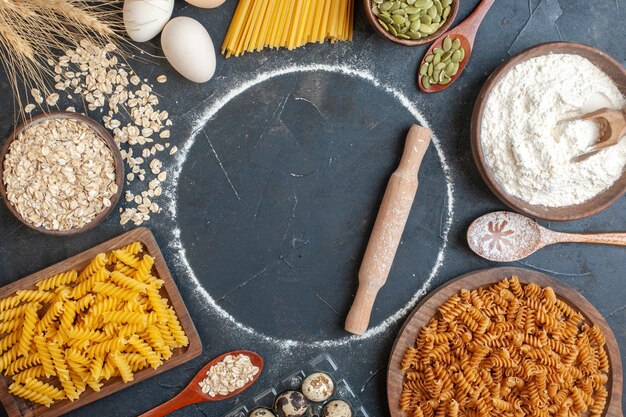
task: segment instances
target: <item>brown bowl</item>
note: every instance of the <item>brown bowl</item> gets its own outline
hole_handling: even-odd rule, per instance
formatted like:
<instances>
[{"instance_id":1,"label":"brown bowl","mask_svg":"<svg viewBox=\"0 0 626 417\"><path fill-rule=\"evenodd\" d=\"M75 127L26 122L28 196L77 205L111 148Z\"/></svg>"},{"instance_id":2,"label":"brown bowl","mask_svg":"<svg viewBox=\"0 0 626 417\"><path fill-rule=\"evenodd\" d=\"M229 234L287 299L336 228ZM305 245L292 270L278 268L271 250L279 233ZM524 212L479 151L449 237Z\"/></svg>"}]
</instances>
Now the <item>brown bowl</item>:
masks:
<instances>
[{"instance_id":1,"label":"brown bowl","mask_svg":"<svg viewBox=\"0 0 626 417\"><path fill-rule=\"evenodd\" d=\"M50 235L63 236L77 235L91 229L102 222L110 213L116 205L122 193L124 178L124 163L119 149L110 133L102 126L94 120L86 116L77 113L60 111L56 111L36 116L15 128L0 151L0 194L9 210L20 222L29 227L42 233ZM29 127L41 122L53 118L62 118L73 119L84 123L93 129L106 142L112 153L114 161L116 176L116 183L118 190L111 198L111 205L97 215L91 222L80 228L71 229L63 231L51 230L42 227L38 227L25 220L18 212L9 201L7 195L3 177L4 167L4 160L9 150L10 145L17 136L24 130Z\"/></svg>"},{"instance_id":2,"label":"brown bowl","mask_svg":"<svg viewBox=\"0 0 626 417\"><path fill-rule=\"evenodd\" d=\"M450 27L454 21L458 12L459 4L460 0L452 0L450 14L447 20L437 31L425 38L417 40L407 40L398 38L386 30L380 24L372 11L371 4L371 0L364 0L363 4L364 4L365 13L369 22L381 36L395 43L406 46L417 46L427 44L435 40L445 33Z\"/></svg>"},{"instance_id":3,"label":"brown bowl","mask_svg":"<svg viewBox=\"0 0 626 417\"><path fill-rule=\"evenodd\" d=\"M519 63L529 59L553 53L574 54L584 57L590 61L610 77L622 94L626 96L626 71L621 64L603 52L583 44L564 42L556 42L537 45L513 57L497 68L487 80L479 94L474 107L471 124L471 144L474 158L480 174L491 190L500 200L513 209L531 217L551 221L566 221L575 220L591 216L605 209L621 197L626 191L626 169L621 176L610 188L591 199L580 204L560 207L550 207L539 205L533 205L509 194L505 190L497 181L486 160L481 143L481 124L487 99L494 88L509 70Z\"/></svg>"}]
</instances>

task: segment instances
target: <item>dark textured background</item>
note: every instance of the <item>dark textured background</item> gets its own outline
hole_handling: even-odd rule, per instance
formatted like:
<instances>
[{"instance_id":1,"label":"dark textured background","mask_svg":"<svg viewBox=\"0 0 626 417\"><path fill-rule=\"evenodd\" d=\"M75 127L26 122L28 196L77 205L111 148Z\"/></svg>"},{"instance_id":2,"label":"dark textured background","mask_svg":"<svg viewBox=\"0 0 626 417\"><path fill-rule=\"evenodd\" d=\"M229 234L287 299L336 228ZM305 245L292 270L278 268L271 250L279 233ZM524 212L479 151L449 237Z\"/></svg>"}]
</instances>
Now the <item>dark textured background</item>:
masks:
<instances>
[{"instance_id":1,"label":"dark textured background","mask_svg":"<svg viewBox=\"0 0 626 417\"><path fill-rule=\"evenodd\" d=\"M186 408L175 415L220 416L298 367L301 362L326 351L333 355L372 416L387 416L385 382L387 358L401 319L376 336L346 343L342 325L355 290L357 269L388 177L398 162L406 130L415 120L398 101L382 89L360 79L326 71L289 74L258 84L228 103L197 134L182 170L178 188L168 190L168 195L176 199L181 241L196 276L218 305L243 324L274 339L298 341L292 346L239 330L231 321L226 321L198 295L177 253L173 230L178 225L164 212L147 223L160 243L202 339L205 352L199 359L76 411L71 415L134 416L177 394L206 361L230 349L245 348L257 351L266 359L266 369L256 386L238 399ZM427 96L418 93L414 82L416 67L426 47L408 48L395 45L377 36L365 21L361 3L357 0L354 42L343 44L310 45L295 51L266 51L226 60L218 55L216 77L205 85L195 85L176 75L164 60L132 64L140 76L152 79L164 72L169 83L154 87L174 121L171 142L181 148L192 136L195 121L223 94L262 72L297 64L340 64L368 71L384 84L403 92L425 117L441 143L454 188L454 211L443 264L428 289L466 272L494 265L471 254L463 236L473 218L504 206L487 190L474 165L469 146L470 115L478 90L491 72L514 52L539 42L561 39L586 43L603 50L625 64L625 0L584 1L580 0L497 0L480 29L473 57L459 81L445 92ZM449 205L441 162L432 146L422 168L420 188L389 282L380 293L371 324L380 324L409 302L427 280L443 242ZM548 248L516 265L544 271L582 292L601 312L615 332L623 353L626 349L626 291L624 287L624 248L569 244ZM120 226L117 212L96 229L78 237L58 238L43 236L18 224L5 207L0 205L0 283L6 284L133 228ZM203 23L219 48L237 2L231 0L216 10L201 10L177 1L175 15L191 15ZM603 231L626 230L624 198L601 214L578 222L546 225L562 231ZM0 80L0 133L6 137L13 124L11 94L4 76ZM465 18L479 1L463 0L457 20ZM333 340L334 348L320 345L323 340ZM170 171L175 161L170 158L164 165ZM145 49L157 53L158 44Z\"/></svg>"}]
</instances>

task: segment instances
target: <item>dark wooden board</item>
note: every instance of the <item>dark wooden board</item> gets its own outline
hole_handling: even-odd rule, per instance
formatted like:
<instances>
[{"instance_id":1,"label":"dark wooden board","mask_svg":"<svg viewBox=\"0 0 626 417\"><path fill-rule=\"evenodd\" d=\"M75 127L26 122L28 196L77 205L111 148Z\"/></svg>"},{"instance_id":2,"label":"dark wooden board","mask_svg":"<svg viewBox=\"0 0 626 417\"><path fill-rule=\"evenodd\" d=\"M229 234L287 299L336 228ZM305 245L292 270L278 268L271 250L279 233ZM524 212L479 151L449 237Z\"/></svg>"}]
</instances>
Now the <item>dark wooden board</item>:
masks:
<instances>
[{"instance_id":1,"label":"dark wooden board","mask_svg":"<svg viewBox=\"0 0 626 417\"><path fill-rule=\"evenodd\" d=\"M174 309L189 340L189 345L183 348L173 349L173 356L156 369L148 368L140 370L134 374L134 380L125 384L118 375L105 382L100 392L93 391L89 388L81 394L80 398L72 402L67 399L54 404L49 408L42 406L12 395L8 391L9 378L0 375L0 399L9 417L56 417L61 415L166 371L191 360L200 355L202 351L202 345L198 334L155 239L149 229L142 227L133 230L47 268L0 288L0 299L10 295L21 289L35 289L35 283L52 275L72 269L82 270L98 253L106 252L123 247L133 242L138 241L144 244L144 251L155 259L153 274L165 282L161 290L161 295L167 298Z\"/></svg>"},{"instance_id":2,"label":"dark wooden board","mask_svg":"<svg viewBox=\"0 0 626 417\"><path fill-rule=\"evenodd\" d=\"M401 362L407 348L414 345L416 337L419 331L436 313L438 307L462 289L473 290L480 287L491 285L514 275L518 277L521 283L528 283L533 282L542 287L549 286L553 288L557 296L582 313L587 322L597 324L606 337L606 346L610 363L609 380L606 387L609 393L606 410L602 416L622 416L622 389L623 377L621 359L617 342L615 336L603 317L590 302L572 288L549 276L539 272L522 268L502 267L471 272L454 279L434 290L421 301L411 313L401 329L392 349L388 367L387 382L387 395L391 417L405 417L409 415L402 411L399 405L404 377L406 372L401 370Z\"/></svg>"}]
</instances>

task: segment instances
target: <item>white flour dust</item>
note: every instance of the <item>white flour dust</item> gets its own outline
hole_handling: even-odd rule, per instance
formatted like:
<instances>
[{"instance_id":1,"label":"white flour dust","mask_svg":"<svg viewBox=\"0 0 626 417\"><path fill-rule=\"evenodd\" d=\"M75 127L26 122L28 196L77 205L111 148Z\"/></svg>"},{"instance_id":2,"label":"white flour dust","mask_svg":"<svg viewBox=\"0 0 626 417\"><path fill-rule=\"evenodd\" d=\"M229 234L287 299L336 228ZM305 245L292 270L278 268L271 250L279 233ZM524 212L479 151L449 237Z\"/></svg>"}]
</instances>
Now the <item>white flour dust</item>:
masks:
<instances>
[{"instance_id":1,"label":"white flour dust","mask_svg":"<svg viewBox=\"0 0 626 417\"><path fill-rule=\"evenodd\" d=\"M181 242L181 232L178 226L172 229L173 237L170 246L175 252L181 267L185 271L193 285L194 295L203 300L209 310L225 322L230 324L243 334L247 334L286 351L296 347L304 346L312 348L327 348L346 345L354 341L369 339L386 331L408 313L426 292L442 266L448 242L448 237L454 214L454 189L451 176L451 171L438 139L434 134L432 140L443 169L446 180L447 196L447 217L442 232L442 244L434 266L426 280L405 306L377 326L371 328L362 336L348 336L340 339L314 342L304 342L288 339L280 339L263 334L248 326L239 322L229 313L221 307L202 285L188 261L186 251ZM250 80L233 83L236 87L228 91L209 106L192 123L190 138L176 155L175 164L172 170L172 180L169 187L167 207L172 222L177 225L177 207L176 192L181 172L191 148L195 142L197 136L225 105L238 96L254 86L276 77L297 73L316 72L327 72L340 74L361 79L395 97L400 103L416 120L421 126L429 128L428 122L409 99L398 90L383 84L367 70L343 65L317 65L296 65L262 73Z\"/></svg>"}]
</instances>

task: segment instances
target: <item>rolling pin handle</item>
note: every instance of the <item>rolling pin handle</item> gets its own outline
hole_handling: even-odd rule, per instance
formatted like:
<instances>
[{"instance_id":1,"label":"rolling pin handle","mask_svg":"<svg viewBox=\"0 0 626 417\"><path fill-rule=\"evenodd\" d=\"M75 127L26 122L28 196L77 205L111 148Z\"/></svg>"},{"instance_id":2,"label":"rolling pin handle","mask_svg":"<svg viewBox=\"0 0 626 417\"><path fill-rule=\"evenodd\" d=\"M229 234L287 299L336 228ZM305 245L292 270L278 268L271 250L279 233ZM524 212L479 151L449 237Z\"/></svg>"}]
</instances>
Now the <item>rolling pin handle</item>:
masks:
<instances>
[{"instance_id":1,"label":"rolling pin handle","mask_svg":"<svg viewBox=\"0 0 626 417\"><path fill-rule=\"evenodd\" d=\"M376 297L380 289L363 285L359 285L352 307L349 312L345 324L345 330L356 335L362 335L367 330Z\"/></svg>"}]
</instances>

